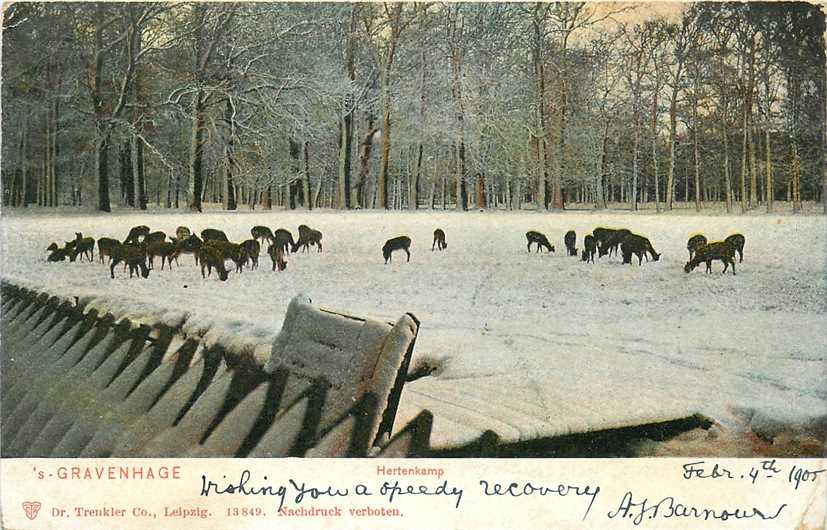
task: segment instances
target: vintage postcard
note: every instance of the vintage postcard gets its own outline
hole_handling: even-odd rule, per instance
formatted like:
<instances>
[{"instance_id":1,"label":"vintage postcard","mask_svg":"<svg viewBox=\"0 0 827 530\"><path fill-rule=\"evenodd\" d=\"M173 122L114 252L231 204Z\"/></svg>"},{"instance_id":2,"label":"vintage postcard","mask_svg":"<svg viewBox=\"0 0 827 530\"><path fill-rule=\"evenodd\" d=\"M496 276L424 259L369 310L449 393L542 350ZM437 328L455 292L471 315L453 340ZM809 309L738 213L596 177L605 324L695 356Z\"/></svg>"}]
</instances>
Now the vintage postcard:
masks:
<instances>
[{"instance_id":1,"label":"vintage postcard","mask_svg":"<svg viewBox=\"0 0 827 530\"><path fill-rule=\"evenodd\" d=\"M827 485L827 80L824 4L800 2L90 2L8 2L2 11L2 137L0 240L0 526L11 529L168 528L825 528Z\"/></svg>"}]
</instances>

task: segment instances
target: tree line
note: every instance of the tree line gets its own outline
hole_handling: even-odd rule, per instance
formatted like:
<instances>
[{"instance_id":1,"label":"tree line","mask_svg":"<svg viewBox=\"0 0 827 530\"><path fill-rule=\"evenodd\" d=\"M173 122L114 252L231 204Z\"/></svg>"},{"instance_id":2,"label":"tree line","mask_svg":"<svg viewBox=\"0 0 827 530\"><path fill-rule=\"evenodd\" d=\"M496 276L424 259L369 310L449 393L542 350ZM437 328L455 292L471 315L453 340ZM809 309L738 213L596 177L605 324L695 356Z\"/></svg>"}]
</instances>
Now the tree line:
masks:
<instances>
[{"instance_id":1,"label":"tree line","mask_svg":"<svg viewBox=\"0 0 827 530\"><path fill-rule=\"evenodd\" d=\"M13 3L3 17L2 108L2 198L6 207L92 205L105 212L115 203L144 210L149 203L199 211L209 202L229 208L479 208L651 207L667 211L680 204L700 210L713 201L725 204L727 211L773 210L775 201L786 200L799 212L803 201L822 201L827 187L827 81L825 77L825 14L816 4L772 2L674 4L672 14L645 16L646 5L584 3L95 3Z\"/></svg>"}]
</instances>

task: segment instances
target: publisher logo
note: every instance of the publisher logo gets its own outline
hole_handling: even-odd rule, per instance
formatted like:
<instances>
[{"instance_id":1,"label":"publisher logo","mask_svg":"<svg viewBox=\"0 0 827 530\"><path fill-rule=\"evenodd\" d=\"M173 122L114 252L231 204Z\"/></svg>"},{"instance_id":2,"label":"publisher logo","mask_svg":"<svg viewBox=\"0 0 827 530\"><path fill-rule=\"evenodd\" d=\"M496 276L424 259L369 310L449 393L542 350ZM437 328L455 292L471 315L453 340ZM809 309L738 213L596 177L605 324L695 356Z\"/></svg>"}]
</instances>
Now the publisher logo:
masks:
<instances>
[{"instance_id":1,"label":"publisher logo","mask_svg":"<svg viewBox=\"0 0 827 530\"><path fill-rule=\"evenodd\" d=\"M33 520L36 518L42 505L39 501L29 502L31 501L26 501L21 504L29 520Z\"/></svg>"}]
</instances>

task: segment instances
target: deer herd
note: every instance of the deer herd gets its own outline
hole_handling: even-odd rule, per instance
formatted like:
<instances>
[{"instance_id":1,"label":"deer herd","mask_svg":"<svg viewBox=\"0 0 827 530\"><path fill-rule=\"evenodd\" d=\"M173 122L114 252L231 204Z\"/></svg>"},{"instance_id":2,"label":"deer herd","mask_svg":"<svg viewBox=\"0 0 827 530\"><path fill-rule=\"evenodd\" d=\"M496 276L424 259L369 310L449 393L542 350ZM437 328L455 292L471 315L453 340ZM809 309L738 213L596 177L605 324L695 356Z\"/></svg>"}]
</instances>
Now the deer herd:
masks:
<instances>
[{"instance_id":1,"label":"deer herd","mask_svg":"<svg viewBox=\"0 0 827 530\"><path fill-rule=\"evenodd\" d=\"M266 254L271 258L273 271L284 271L287 266L286 256L299 250L309 251L311 246L322 253L322 232L303 224L298 227L298 240L288 229L280 228L273 231L265 226L255 226L250 230L251 238L238 243L231 242L222 230L208 228L195 235L188 227L178 226L174 236L161 231L152 231L146 224L133 227L123 241L106 237L97 240L99 262L104 264L104 256L109 258L110 277L114 279L116 265L123 263L130 276L147 278L155 266L155 259L159 257L161 271L166 266L171 269L173 262L177 265L182 254L192 254L203 278L210 277L214 268L220 281L227 281L229 274L227 261L236 273L242 273L244 268L257 269L262 247L267 244ZM594 263L595 254L599 257L621 254L624 264L631 264L633 255L637 257L639 266L645 260L659 261L661 254L657 253L648 239L629 230L598 227L583 238L583 249L579 254L583 262ZM683 268L688 274L702 263L706 263L706 272L710 274L712 261L718 260L724 263L724 274L730 266L735 276L735 253L743 262L744 235L734 234L721 241L709 242L704 235L698 234L688 238L689 260ZM94 263L95 239L76 231L75 239L67 241L62 248L53 242L47 249L49 262L87 260ZM404 251L409 262L411 257L411 238L403 235L388 239L381 248L385 264L391 262L393 251ZM552 254L556 250L544 233L532 230L525 233L528 253L534 243L537 253L542 248ZM569 230L563 238L567 256L578 256L577 236L574 230ZM433 234L432 250L444 251L447 247L445 231L438 227Z\"/></svg>"}]
</instances>

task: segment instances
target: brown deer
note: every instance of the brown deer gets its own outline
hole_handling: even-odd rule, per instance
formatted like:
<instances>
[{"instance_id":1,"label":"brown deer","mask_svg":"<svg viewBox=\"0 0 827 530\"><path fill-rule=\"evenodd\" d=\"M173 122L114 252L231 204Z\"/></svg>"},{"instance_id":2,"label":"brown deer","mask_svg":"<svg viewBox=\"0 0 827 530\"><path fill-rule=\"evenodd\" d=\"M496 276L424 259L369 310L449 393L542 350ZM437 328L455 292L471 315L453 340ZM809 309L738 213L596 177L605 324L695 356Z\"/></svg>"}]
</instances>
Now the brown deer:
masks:
<instances>
[{"instance_id":1,"label":"brown deer","mask_svg":"<svg viewBox=\"0 0 827 530\"><path fill-rule=\"evenodd\" d=\"M177 258L180 254L180 252L177 245L173 243L164 241L154 241L147 243L146 250L150 269L154 269L154 260L155 256L160 256L161 260L161 270L163 270L165 261L168 262L170 269L173 259L177 262Z\"/></svg>"},{"instance_id":2,"label":"brown deer","mask_svg":"<svg viewBox=\"0 0 827 530\"><path fill-rule=\"evenodd\" d=\"M277 271L275 270L281 271L285 270L287 266L287 262L284 258L284 248L276 244L271 244L268 248L267 252L271 259L272 263L272 271Z\"/></svg>"},{"instance_id":3,"label":"brown deer","mask_svg":"<svg viewBox=\"0 0 827 530\"><path fill-rule=\"evenodd\" d=\"M135 244L139 242L139 238L143 238L147 236L150 232L150 228L145 225L139 225L130 229L127 238L122 242L125 244Z\"/></svg>"},{"instance_id":4,"label":"brown deer","mask_svg":"<svg viewBox=\"0 0 827 530\"><path fill-rule=\"evenodd\" d=\"M446 238L445 234L443 230L437 227L433 234L434 237L432 245L432 251L434 250L434 246L441 251L447 248Z\"/></svg>"},{"instance_id":5,"label":"brown deer","mask_svg":"<svg viewBox=\"0 0 827 530\"><path fill-rule=\"evenodd\" d=\"M248 239L241 243L242 250L244 251L245 258L245 264L249 261L251 261L251 270L258 269L258 263L260 250L260 246L259 242L255 239Z\"/></svg>"},{"instance_id":6,"label":"brown deer","mask_svg":"<svg viewBox=\"0 0 827 530\"><path fill-rule=\"evenodd\" d=\"M623 229L614 230L608 229L594 229L597 230L606 230L611 232L603 232L603 240L599 239L596 234L594 234L598 244L598 259L606 255L617 254L618 248L626 237L631 234L631 230Z\"/></svg>"},{"instance_id":7,"label":"brown deer","mask_svg":"<svg viewBox=\"0 0 827 530\"><path fill-rule=\"evenodd\" d=\"M52 242L46 250L50 252L50 254L47 258L47 262L55 262L64 261L68 258L70 254L70 250L66 248L59 248L56 243Z\"/></svg>"},{"instance_id":8,"label":"brown deer","mask_svg":"<svg viewBox=\"0 0 827 530\"><path fill-rule=\"evenodd\" d=\"M620 246L624 264L631 264L631 258L632 254L636 255L639 259L639 265L642 265L643 257L647 254L651 254L653 261L659 261L660 255L654 249L648 239L642 236L635 234L629 234L624 237Z\"/></svg>"},{"instance_id":9,"label":"brown deer","mask_svg":"<svg viewBox=\"0 0 827 530\"><path fill-rule=\"evenodd\" d=\"M104 256L108 256L111 261L111 250L113 247L122 244L118 240L111 238L104 237L99 239L98 238L99 260L100 263L104 263Z\"/></svg>"},{"instance_id":10,"label":"brown deer","mask_svg":"<svg viewBox=\"0 0 827 530\"><path fill-rule=\"evenodd\" d=\"M84 255L90 262L93 262L94 256L94 250L95 242L94 238L88 237L83 238L82 233L77 232L74 247L70 256L70 261L74 262L79 254L81 257L81 262Z\"/></svg>"},{"instance_id":11,"label":"brown deer","mask_svg":"<svg viewBox=\"0 0 827 530\"><path fill-rule=\"evenodd\" d=\"M214 246L204 244L199 250L198 255L202 274L202 278L206 278L206 276L210 276L213 268L215 268L221 281L226 281L228 277L228 272L224 265L224 256L220 249ZM207 273L205 276L205 269L207 269Z\"/></svg>"},{"instance_id":12,"label":"brown deer","mask_svg":"<svg viewBox=\"0 0 827 530\"><path fill-rule=\"evenodd\" d=\"M316 245L318 249L318 253L322 251L322 243L321 245L322 233L319 231L311 228L306 225L301 225L298 227L299 235L299 240L294 244L291 250L294 254L299 248L303 248L303 252L308 250L309 245Z\"/></svg>"},{"instance_id":13,"label":"brown deer","mask_svg":"<svg viewBox=\"0 0 827 530\"><path fill-rule=\"evenodd\" d=\"M201 238L204 242L212 240L217 241L229 241L226 235L223 231L211 228L207 228L201 232Z\"/></svg>"},{"instance_id":14,"label":"brown deer","mask_svg":"<svg viewBox=\"0 0 827 530\"><path fill-rule=\"evenodd\" d=\"M588 263L589 262L594 263L594 256L597 250L596 243L596 239L590 234L585 236L584 241L584 249L581 255L581 260Z\"/></svg>"},{"instance_id":15,"label":"brown deer","mask_svg":"<svg viewBox=\"0 0 827 530\"><path fill-rule=\"evenodd\" d=\"M740 234L734 234L727 237L724 241L730 245L739 255L739 263L743 261L743 251L745 243L745 237Z\"/></svg>"},{"instance_id":16,"label":"brown deer","mask_svg":"<svg viewBox=\"0 0 827 530\"><path fill-rule=\"evenodd\" d=\"M285 254L289 253L289 250L291 246L295 245L295 242L291 232L283 228L279 228L274 232L272 244L280 247Z\"/></svg>"},{"instance_id":17,"label":"brown deer","mask_svg":"<svg viewBox=\"0 0 827 530\"><path fill-rule=\"evenodd\" d=\"M689 259L691 260L695 252L698 248L707 244L708 243L707 238L701 234L697 234L690 237L687 243L687 249L689 253Z\"/></svg>"},{"instance_id":18,"label":"brown deer","mask_svg":"<svg viewBox=\"0 0 827 530\"><path fill-rule=\"evenodd\" d=\"M567 256L577 256L576 241L576 231L570 230L565 234L564 238L564 242L567 252Z\"/></svg>"},{"instance_id":19,"label":"brown deer","mask_svg":"<svg viewBox=\"0 0 827 530\"><path fill-rule=\"evenodd\" d=\"M530 252L531 245L533 243L537 244L536 251L539 252L541 247L546 248L548 252L552 253L556 251L553 245L551 245L549 241L545 235L539 232L535 231L528 231L526 234L528 252Z\"/></svg>"},{"instance_id":20,"label":"brown deer","mask_svg":"<svg viewBox=\"0 0 827 530\"><path fill-rule=\"evenodd\" d=\"M133 278L133 272L137 277L140 268L140 276L147 279L150 271L146 262L146 244L142 242L139 244L120 244L110 248L110 255L112 259L110 266L110 276L114 280L114 270L116 265L122 261L129 267L130 278Z\"/></svg>"},{"instance_id":21,"label":"brown deer","mask_svg":"<svg viewBox=\"0 0 827 530\"><path fill-rule=\"evenodd\" d=\"M190 237L192 234L191 230L187 227L183 226L179 226L176 230L176 235L175 240L173 243ZM170 236L171 240L173 238Z\"/></svg>"},{"instance_id":22,"label":"brown deer","mask_svg":"<svg viewBox=\"0 0 827 530\"><path fill-rule=\"evenodd\" d=\"M702 262L706 262L706 272L711 274L711 264L713 260L720 260L725 264L722 273L725 273L731 264L733 275L735 275L735 250L729 243L723 242L714 242L697 248L692 259L685 264L684 269L687 274L696 268Z\"/></svg>"},{"instance_id":23,"label":"brown deer","mask_svg":"<svg viewBox=\"0 0 827 530\"><path fill-rule=\"evenodd\" d=\"M383 256L385 260L385 264L392 260L392 252L399 250L404 250L407 255L407 262L410 262L410 253L409 249L411 244L411 239L406 236L400 236L387 240L382 249Z\"/></svg>"},{"instance_id":24,"label":"brown deer","mask_svg":"<svg viewBox=\"0 0 827 530\"><path fill-rule=\"evenodd\" d=\"M263 244L265 239L272 242L273 238L273 234L270 228L263 226L254 226L251 230L251 235L254 240L261 240L261 244Z\"/></svg>"},{"instance_id":25,"label":"brown deer","mask_svg":"<svg viewBox=\"0 0 827 530\"><path fill-rule=\"evenodd\" d=\"M243 266L247 260L247 255L243 247L238 244L226 241L209 240L204 242L204 246L210 246L218 249L224 257L224 259L232 260L236 266L236 272L243 273Z\"/></svg>"}]
</instances>

